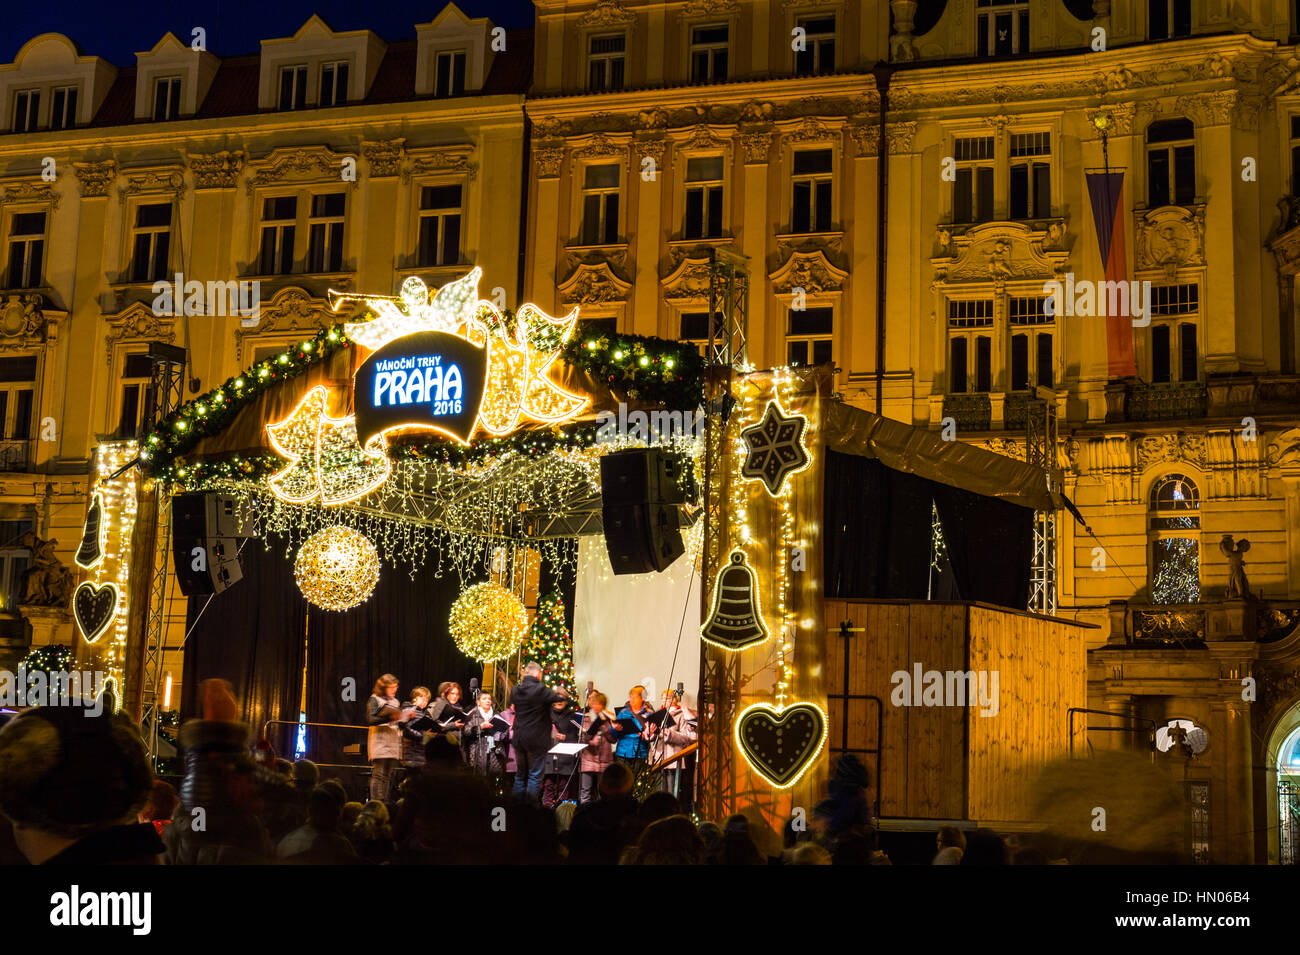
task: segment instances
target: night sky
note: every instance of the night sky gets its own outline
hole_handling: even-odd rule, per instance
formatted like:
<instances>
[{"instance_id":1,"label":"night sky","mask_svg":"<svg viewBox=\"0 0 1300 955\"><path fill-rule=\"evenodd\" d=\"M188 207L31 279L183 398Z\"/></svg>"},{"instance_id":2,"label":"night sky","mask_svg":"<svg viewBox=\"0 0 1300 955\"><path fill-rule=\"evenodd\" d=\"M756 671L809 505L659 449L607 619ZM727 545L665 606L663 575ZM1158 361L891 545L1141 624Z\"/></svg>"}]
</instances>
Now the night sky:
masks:
<instances>
[{"instance_id":1,"label":"night sky","mask_svg":"<svg viewBox=\"0 0 1300 955\"><path fill-rule=\"evenodd\" d=\"M315 12L335 31L371 29L386 41L415 38L415 24L430 22L445 5L444 0L380 0L371 4L357 0L183 0L74 0L73 4L5 0L0 18L0 62L11 63L23 43L44 32L64 33L80 46L84 54L101 56L118 66L134 66L136 53L151 49L168 29L188 45L194 26L205 27L209 51L221 57L258 52L262 39L291 36ZM532 26L534 8L530 0L460 0L457 5L469 17L489 16L495 24L511 28Z\"/></svg>"}]
</instances>

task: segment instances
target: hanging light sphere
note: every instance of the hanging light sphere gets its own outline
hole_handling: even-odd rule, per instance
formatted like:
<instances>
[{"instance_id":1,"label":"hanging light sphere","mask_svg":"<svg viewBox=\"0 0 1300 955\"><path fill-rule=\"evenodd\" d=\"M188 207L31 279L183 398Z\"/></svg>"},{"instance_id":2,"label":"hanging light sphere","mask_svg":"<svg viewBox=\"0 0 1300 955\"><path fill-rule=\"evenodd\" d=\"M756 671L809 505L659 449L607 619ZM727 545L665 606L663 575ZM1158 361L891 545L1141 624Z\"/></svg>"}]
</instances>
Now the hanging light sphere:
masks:
<instances>
[{"instance_id":1,"label":"hanging light sphere","mask_svg":"<svg viewBox=\"0 0 1300 955\"><path fill-rule=\"evenodd\" d=\"M380 563L375 546L366 536L351 528L336 525L322 530L309 537L299 550L294 566L295 578L300 591L309 602L325 610L342 611L356 607L370 597L379 579Z\"/></svg>"},{"instance_id":2,"label":"hanging light sphere","mask_svg":"<svg viewBox=\"0 0 1300 955\"><path fill-rule=\"evenodd\" d=\"M495 662L509 657L521 647L527 634L528 625L527 612L521 600L514 594L495 582L485 582L468 587L454 603L450 611L449 629L458 648L466 655L480 662Z\"/></svg>"}]
</instances>

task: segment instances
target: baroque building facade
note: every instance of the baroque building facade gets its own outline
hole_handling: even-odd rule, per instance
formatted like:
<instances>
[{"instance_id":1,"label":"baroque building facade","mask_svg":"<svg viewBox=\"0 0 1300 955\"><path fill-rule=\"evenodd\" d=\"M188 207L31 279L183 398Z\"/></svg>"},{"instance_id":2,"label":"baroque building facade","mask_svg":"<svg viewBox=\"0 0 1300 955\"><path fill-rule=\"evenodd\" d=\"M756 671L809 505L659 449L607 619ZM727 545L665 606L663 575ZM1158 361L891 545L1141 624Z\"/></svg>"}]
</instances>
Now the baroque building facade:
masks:
<instances>
[{"instance_id":1,"label":"baroque building facade","mask_svg":"<svg viewBox=\"0 0 1300 955\"><path fill-rule=\"evenodd\" d=\"M0 308L0 563L10 620L37 628L37 643L69 639L57 608L16 610L28 529L69 559L80 529L93 450L100 437L134 433L147 411L146 343L162 340L188 349L187 397L329 322L327 288L393 292L411 274L436 287L477 263L508 305L530 300L557 314L572 306L619 331L701 342L709 338L709 261L714 249L744 257L749 272L748 359L756 366L833 362L847 402L1022 459L1031 401L1051 407L1060 430L1053 476L1081 517L1057 517L1057 614L1096 625L1089 654L1090 746L1137 746L1160 730L1164 759L1197 807L1187 838L1200 857L1218 862L1293 861L1300 840L1286 767L1300 764L1300 359L1294 288L1300 261L1300 65L1294 6L1271 0L1240 9L1215 0L937 0L589 0L536 0L532 31L504 31L449 4L410 41L387 41L366 30L336 33L314 16L292 37L266 39L254 56L219 58L166 35L131 66L115 66L50 33L30 40L0 72L0 237L6 246ZM187 280L260 282L262 309L256 326L232 316L156 314L152 282L181 272ZM1116 322L1078 308L1045 308L1048 287L1110 279L1139 283L1145 313ZM1226 595L1246 537L1249 593ZM184 601L171 600L169 647L184 637Z\"/></svg>"}]
</instances>

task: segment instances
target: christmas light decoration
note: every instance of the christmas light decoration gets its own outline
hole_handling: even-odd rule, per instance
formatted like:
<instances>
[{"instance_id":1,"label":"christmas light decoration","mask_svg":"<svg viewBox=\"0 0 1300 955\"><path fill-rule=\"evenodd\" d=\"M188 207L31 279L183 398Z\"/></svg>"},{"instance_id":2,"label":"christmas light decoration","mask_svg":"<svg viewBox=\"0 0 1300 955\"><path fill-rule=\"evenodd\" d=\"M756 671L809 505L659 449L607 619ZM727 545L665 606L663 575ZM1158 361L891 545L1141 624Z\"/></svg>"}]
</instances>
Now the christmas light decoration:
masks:
<instances>
[{"instance_id":1,"label":"christmas light decoration","mask_svg":"<svg viewBox=\"0 0 1300 955\"><path fill-rule=\"evenodd\" d=\"M729 651L739 651L765 642L771 636L764 621L755 574L747 562L743 551L735 550L730 555L728 565L721 568L715 577L711 613L700 629L701 637L705 642Z\"/></svg>"},{"instance_id":2,"label":"christmas light decoration","mask_svg":"<svg viewBox=\"0 0 1300 955\"><path fill-rule=\"evenodd\" d=\"M517 596L499 584L490 581L470 586L457 599L451 609L449 621L450 632L458 648L466 655L480 662L489 663L504 660L519 650L527 634L528 623L526 608Z\"/></svg>"},{"instance_id":3,"label":"christmas light decoration","mask_svg":"<svg viewBox=\"0 0 1300 955\"><path fill-rule=\"evenodd\" d=\"M745 480L762 480L770 496L778 495L790 475L800 472L809 466L810 459L802 439L808 420L800 415L787 416L781 410L776 398L768 402L762 417L758 422L742 430L741 437L748 449L741 474Z\"/></svg>"},{"instance_id":4,"label":"christmas light decoration","mask_svg":"<svg viewBox=\"0 0 1300 955\"><path fill-rule=\"evenodd\" d=\"M330 290L329 297L335 311L346 301L362 301L373 311L375 317L367 321L344 324L344 330L350 340L372 350L377 350L390 341L418 331L440 331L453 333L469 320L477 294L477 287L483 269L476 267L462 278L447 284L431 295L422 279L414 276L405 279L398 298L340 293Z\"/></svg>"},{"instance_id":5,"label":"christmas light decoration","mask_svg":"<svg viewBox=\"0 0 1300 955\"><path fill-rule=\"evenodd\" d=\"M735 723L735 743L750 766L776 788L783 789L794 785L813 764L827 739L828 725L826 714L818 707L809 703L798 703L787 706L774 706L760 701L751 705L741 712Z\"/></svg>"},{"instance_id":6,"label":"christmas light decoration","mask_svg":"<svg viewBox=\"0 0 1300 955\"><path fill-rule=\"evenodd\" d=\"M295 580L307 601L323 609L341 611L356 607L370 597L379 579L380 563L374 544L364 535L350 528L336 525L317 532L307 539L300 549L294 564Z\"/></svg>"},{"instance_id":7,"label":"christmas light decoration","mask_svg":"<svg viewBox=\"0 0 1300 955\"><path fill-rule=\"evenodd\" d=\"M389 476L390 468L386 455L367 453L357 442L354 419L333 419L327 412L329 391L325 386L316 386L309 391L285 420L265 426L273 447L291 463L270 478L268 483L278 498L290 503L305 503L320 497L325 504L339 504L361 498L382 484Z\"/></svg>"},{"instance_id":8,"label":"christmas light decoration","mask_svg":"<svg viewBox=\"0 0 1300 955\"><path fill-rule=\"evenodd\" d=\"M103 519L103 495L97 491L92 494L92 500L84 523L82 540L74 557L75 564L84 569L92 569L104 558L107 524Z\"/></svg>"},{"instance_id":9,"label":"christmas light decoration","mask_svg":"<svg viewBox=\"0 0 1300 955\"><path fill-rule=\"evenodd\" d=\"M543 669L542 681L554 689L564 687L572 697L576 696L572 640L565 619L565 608L558 592L539 599L534 621L521 652L522 659L536 661Z\"/></svg>"}]
</instances>

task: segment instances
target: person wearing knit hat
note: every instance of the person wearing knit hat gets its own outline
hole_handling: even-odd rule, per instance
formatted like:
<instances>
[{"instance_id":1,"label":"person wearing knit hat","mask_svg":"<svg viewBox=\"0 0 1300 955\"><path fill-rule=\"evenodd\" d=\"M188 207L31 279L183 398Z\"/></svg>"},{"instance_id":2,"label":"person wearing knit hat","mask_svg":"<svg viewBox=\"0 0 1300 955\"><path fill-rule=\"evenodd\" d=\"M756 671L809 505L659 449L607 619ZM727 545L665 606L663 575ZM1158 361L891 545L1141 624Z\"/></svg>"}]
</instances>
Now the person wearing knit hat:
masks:
<instances>
[{"instance_id":1,"label":"person wearing knit hat","mask_svg":"<svg viewBox=\"0 0 1300 955\"><path fill-rule=\"evenodd\" d=\"M107 711L96 714L82 707L39 707L21 713L0 729L0 811L11 821L17 846L33 864L160 864L164 847L154 826L137 822L137 815L149 800L153 779L140 735L127 719Z\"/></svg>"}]
</instances>

